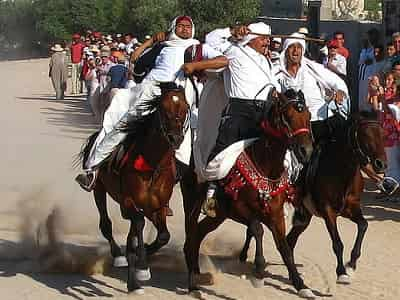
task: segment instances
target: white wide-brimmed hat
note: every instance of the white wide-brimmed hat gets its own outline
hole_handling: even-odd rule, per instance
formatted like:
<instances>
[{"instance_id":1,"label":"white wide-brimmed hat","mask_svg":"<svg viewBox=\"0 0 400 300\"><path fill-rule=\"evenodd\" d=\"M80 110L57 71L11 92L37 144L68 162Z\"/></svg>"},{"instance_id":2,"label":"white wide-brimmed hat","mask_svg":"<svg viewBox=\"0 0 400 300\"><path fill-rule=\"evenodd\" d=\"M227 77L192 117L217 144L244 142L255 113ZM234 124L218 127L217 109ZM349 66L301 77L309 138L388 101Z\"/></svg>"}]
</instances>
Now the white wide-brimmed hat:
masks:
<instances>
[{"instance_id":1,"label":"white wide-brimmed hat","mask_svg":"<svg viewBox=\"0 0 400 300\"><path fill-rule=\"evenodd\" d=\"M61 52L65 50L62 48L60 44L56 44L50 49L55 52Z\"/></svg>"}]
</instances>

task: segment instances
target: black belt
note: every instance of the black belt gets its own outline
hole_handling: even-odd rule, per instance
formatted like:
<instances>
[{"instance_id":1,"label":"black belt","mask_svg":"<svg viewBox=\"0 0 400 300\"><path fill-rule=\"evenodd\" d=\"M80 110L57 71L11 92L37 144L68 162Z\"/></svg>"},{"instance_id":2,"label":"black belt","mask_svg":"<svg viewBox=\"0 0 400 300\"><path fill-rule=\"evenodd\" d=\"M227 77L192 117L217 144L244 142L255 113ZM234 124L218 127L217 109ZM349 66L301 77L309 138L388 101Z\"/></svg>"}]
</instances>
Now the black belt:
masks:
<instances>
[{"instance_id":1,"label":"black belt","mask_svg":"<svg viewBox=\"0 0 400 300\"><path fill-rule=\"evenodd\" d=\"M231 97L230 100L230 102L237 103L241 105L255 106L258 110L259 109L263 110L265 106L266 102L267 101L262 100L246 99L239 98L235 98Z\"/></svg>"}]
</instances>

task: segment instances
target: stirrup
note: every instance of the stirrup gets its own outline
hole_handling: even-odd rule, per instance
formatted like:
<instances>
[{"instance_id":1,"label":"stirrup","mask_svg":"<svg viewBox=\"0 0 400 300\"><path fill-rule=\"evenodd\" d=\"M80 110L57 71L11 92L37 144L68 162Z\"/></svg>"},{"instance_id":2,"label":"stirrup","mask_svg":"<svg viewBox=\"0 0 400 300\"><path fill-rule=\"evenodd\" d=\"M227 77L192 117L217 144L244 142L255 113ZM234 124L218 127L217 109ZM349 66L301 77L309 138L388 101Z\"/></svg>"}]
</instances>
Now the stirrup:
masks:
<instances>
[{"instance_id":1,"label":"stirrup","mask_svg":"<svg viewBox=\"0 0 400 300\"><path fill-rule=\"evenodd\" d=\"M216 217L216 204L217 202L215 196L211 196L213 197L207 197L204 201L201 209L203 214L209 217L214 218Z\"/></svg>"},{"instance_id":2,"label":"stirrup","mask_svg":"<svg viewBox=\"0 0 400 300\"><path fill-rule=\"evenodd\" d=\"M390 177L384 177L382 181L377 184L378 188L384 193L389 196L393 194L397 189L399 186L399 184L394 178Z\"/></svg>"},{"instance_id":3,"label":"stirrup","mask_svg":"<svg viewBox=\"0 0 400 300\"><path fill-rule=\"evenodd\" d=\"M93 189L95 185L97 177L97 171L91 171L93 172L88 172L85 174L79 174L75 179L75 180L81 187L83 189L88 192L91 192ZM91 175L91 179L90 177Z\"/></svg>"}]
</instances>

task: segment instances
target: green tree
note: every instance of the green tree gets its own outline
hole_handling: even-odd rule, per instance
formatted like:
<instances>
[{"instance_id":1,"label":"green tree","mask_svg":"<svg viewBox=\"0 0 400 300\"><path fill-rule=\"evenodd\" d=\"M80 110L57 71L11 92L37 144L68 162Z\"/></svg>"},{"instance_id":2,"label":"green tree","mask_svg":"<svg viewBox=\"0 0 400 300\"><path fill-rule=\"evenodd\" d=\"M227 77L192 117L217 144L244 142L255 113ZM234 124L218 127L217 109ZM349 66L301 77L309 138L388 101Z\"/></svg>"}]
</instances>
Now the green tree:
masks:
<instances>
[{"instance_id":1,"label":"green tree","mask_svg":"<svg viewBox=\"0 0 400 300\"><path fill-rule=\"evenodd\" d=\"M206 33L216 28L233 25L238 22L241 23L247 23L254 20L260 13L261 9L261 1L257 0L204 0L200 1L196 0L181 0L181 6L185 14L192 16L196 25L197 36L201 37Z\"/></svg>"}]
</instances>

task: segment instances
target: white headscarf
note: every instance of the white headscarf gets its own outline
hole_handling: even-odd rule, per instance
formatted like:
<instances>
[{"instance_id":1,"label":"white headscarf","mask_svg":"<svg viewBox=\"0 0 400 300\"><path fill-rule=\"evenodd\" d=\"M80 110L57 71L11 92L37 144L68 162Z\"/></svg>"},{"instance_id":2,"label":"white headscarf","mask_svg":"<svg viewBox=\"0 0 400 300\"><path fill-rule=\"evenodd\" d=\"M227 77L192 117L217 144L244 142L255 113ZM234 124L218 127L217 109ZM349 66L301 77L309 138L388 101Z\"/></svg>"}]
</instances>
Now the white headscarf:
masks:
<instances>
[{"instance_id":1,"label":"white headscarf","mask_svg":"<svg viewBox=\"0 0 400 300\"><path fill-rule=\"evenodd\" d=\"M244 36L242 40L240 41L240 45L244 46L250 42L252 40L260 36L260 35L264 35L266 36L271 35L271 27L268 25L262 22L257 22L259 23L253 23L247 26L250 32L250 33Z\"/></svg>"},{"instance_id":2,"label":"white headscarf","mask_svg":"<svg viewBox=\"0 0 400 300\"><path fill-rule=\"evenodd\" d=\"M295 32L289 36L293 38L286 38L283 44L283 49L280 55L280 62L283 69L286 69L286 52L288 48L292 45L297 43L301 45L302 49L302 61L307 58L304 57L304 56L306 45L303 34Z\"/></svg>"},{"instance_id":3,"label":"white headscarf","mask_svg":"<svg viewBox=\"0 0 400 300\"><path fill-rule=\"evenodd\" d=\"M175 32L176 28L177 19L183 16L177 16L171 23L169 30L170 34L169 32L168 40L163 42L164 45L176 47L183 47L188 48L188 47L196 44L200 44L201 43L197 40L193 38L195 33L195 27L193 22L191 18L187 17L191 21L192 27L192 34L191 38L187 39L183 39L177 36Z\"/></svg>"}]
</instances>

